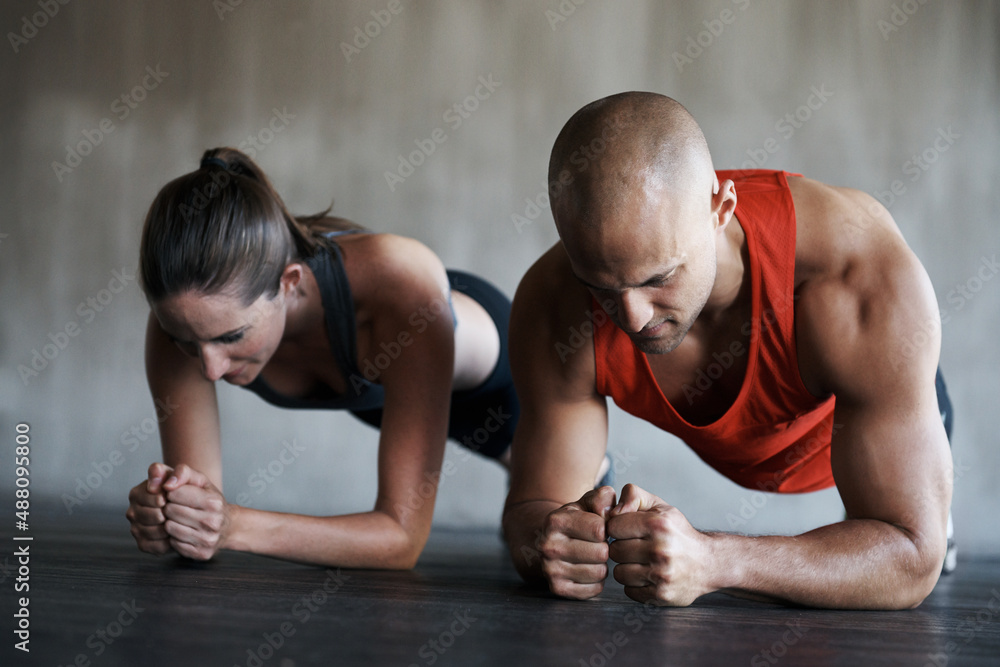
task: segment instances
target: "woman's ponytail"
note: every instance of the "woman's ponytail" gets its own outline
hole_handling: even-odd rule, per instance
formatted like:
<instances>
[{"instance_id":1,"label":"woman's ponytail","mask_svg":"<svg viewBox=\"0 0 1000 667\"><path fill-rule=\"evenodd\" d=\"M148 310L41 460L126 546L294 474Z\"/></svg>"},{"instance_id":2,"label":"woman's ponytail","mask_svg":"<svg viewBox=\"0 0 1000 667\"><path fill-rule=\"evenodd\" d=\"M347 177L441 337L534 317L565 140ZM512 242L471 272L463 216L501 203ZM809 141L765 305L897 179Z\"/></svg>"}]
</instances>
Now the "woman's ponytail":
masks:
<instances>
[{"instance_id":1,"label":"woman's ponytail","mask_svg":"<svg viewBox=\"0 0 1000 667\"><path fill-rule=\"evenodd\" d=\"M263 295L276 296L284 269L290 262L309 258L328 242L322 233L336 229L362 229L352 223L320 214L299 219L290 214L264 172L246 155L237 149L222 147L205 151L197 170L171 181L156 196L146 216L140 248L140 277L147 299L156 302L166 297L191 290L212 294L225 292L238 295L247 306Z\"/></svg>"}]
</instances>

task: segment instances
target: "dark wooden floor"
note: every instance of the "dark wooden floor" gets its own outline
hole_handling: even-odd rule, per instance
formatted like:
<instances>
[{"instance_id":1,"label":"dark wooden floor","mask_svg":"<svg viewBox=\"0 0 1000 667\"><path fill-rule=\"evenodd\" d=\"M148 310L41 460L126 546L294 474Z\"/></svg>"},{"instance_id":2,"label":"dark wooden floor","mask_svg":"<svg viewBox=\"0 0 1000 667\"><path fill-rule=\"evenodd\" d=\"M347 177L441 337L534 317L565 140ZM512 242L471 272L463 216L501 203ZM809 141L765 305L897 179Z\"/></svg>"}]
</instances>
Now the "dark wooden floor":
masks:
<instances>
[{"instance_id":1,"label":"dark wooden floor","mask_svg":"<svg viewBox=\"0 0 1000 667\"><path fill-rule=\"evenodd\" d=\"M1000 560L961 560L958 573L942 580L930 598L917 610L901 612L835 612L786 608L710 594L684 610L647 608L629 600L613 579L600 599L584 602L564 601L521 585L495 532L435 532L418 566L412 572L332 571L228 552L208 565L148 556L135 550L121 511L109 516L69 517L58 511L33 515L30 569L30 656L13 650L13 582L17 575L12 546L2 551L4 606L4 665L72 665L296 667L306 665L554 665L601 667L605 665L1000 665Z\"/></svg>"}]
</instances>

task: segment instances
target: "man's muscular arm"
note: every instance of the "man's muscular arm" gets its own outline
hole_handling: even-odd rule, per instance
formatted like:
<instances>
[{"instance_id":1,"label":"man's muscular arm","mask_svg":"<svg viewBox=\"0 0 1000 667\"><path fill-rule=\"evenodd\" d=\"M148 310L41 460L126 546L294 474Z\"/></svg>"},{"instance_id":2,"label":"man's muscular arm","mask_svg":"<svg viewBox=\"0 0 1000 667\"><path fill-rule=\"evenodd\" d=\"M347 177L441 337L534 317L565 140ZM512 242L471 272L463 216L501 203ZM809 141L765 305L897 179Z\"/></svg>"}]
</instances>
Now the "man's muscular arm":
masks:
<instances>
[{"instance_id":1,"label":"man's muscular arm","mask_svg":"<svg viewBox=\"0 0 1000 667\"><path fill-rule=\"evenodd\" d=\"M847 511L848 521L828 527L831 550L827 556L830 606L904 608L918 605L936 585L946 548L946 524L952 489L952 461L937 402L934 379L939 357L940 327L936 298L926 272L906 244L887 211L864 193L824 186L806 179L792 179L793 194L803 215L814 216L822 223L811 227L818 236L804 251L837 258L823 276L803 282L796 310L800 373L813 394L836 394L835 421L841 425L831 445L831 463L836 484ZM916 334L926 334L926 342L907 355ZM837 549L843 549L848 556L838 560Z\"/></svg>"},{"instance_id":2,"label":"man's muscular arm","mask_svg":"<svg viewBox=\"0 0 1000 667\"><path fill-rule=\"evenodd\" d=\"M607 549L604 514L616 503L612 488L591 489L607 445L607 410L604 398L596 394L593 346L590 337L581 348L569 344L570 329L579 330L591 308L589 292L573 278L560 243L540 259L523 278L513 301L510 330L511 369L521 404L521 414L512 445L511 484L502 521L514 564L525 580L548 584L553 592L567 597L586 598L599 594L607 574Z\"/></svg>"},{"instance_id":3,"label":"man's muscular arm","mask_svg":"<svg viewBox=\"0 0 1000 667\"><path fill-rule=\"evenodd\" d=\"M938 317L930 281L883 208L875 219L857 220L852 215L871 215L873 200L860 193L800 182L793 190L800 217L818 216L818 225L803 236L805 265L817 257L817 270L800 282L796 310L799 365L804 383L816 395L836 394L835 422L840 426L831 446L831 461L836 484L846 507L848 519L795 537L749 537L695 532L675 508L634 486L623 489L621 504L611 511L607 531L616 539L609 553L619 563L614 572L632 598L682 605L709 591L722 589L817 607L840 608L901 609L918 605L936 584L946 547L946 519L951 497L952 463L934 392L939 327L926 326ZM931 340L907 357L903 343L922 330Z\"/></svg>"}]
</instances>

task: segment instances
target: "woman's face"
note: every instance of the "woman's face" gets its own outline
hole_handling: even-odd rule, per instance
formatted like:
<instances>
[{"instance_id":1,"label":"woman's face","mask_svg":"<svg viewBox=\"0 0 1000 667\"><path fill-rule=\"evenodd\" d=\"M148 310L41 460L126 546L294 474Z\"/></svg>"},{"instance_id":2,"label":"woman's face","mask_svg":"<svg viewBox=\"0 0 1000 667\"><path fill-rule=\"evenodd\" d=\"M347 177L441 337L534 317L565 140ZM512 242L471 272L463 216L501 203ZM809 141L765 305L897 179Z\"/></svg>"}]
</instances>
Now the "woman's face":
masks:
<instances>
[{"instance_id":1,"label":"woman's face","mask_svg":"<svg viewBox=\"0 0 1000 667\"><path fill-rule=\"evenodd\" d=\"M162 329L187 356L199 359L204 377L213 382L221 379L236 385L246 385L253 381L278 347L284 331L286 315L286 306L283 291L273 298L262 296L249 306L244 306L240 298L219 294L208 295L195 291L190 291L168 297L153 305L152 309Z\"/></svg>"}]
</instances>

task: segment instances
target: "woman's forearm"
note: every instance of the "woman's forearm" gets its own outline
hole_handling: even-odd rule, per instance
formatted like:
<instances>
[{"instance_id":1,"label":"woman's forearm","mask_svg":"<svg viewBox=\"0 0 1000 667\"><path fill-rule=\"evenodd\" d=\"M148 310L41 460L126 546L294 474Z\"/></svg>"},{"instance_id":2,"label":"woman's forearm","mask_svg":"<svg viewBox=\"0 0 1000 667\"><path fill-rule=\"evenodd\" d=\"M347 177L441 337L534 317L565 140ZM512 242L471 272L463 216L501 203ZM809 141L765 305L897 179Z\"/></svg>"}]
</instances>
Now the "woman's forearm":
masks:
<instances>
[{"instance_id":1,"label":"woman's forearm","mask_svg":"<svg viewBox=\"0 0 1000 667\"><path fill-rule=\"evenodd\" d=\"M353 568L408 569L414 566L427 539L427 530L409 532L394 518L383 512L375 511L346 515L320 517L265 511L231 505L230 526L222 548L252 553L312 564Z\"/></svg>"}]
</instances>

